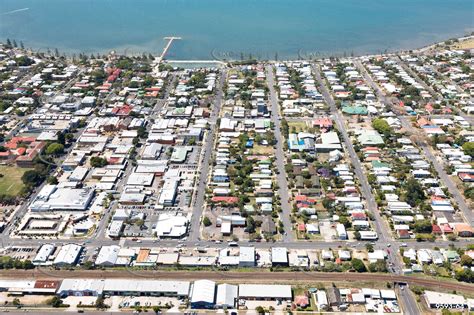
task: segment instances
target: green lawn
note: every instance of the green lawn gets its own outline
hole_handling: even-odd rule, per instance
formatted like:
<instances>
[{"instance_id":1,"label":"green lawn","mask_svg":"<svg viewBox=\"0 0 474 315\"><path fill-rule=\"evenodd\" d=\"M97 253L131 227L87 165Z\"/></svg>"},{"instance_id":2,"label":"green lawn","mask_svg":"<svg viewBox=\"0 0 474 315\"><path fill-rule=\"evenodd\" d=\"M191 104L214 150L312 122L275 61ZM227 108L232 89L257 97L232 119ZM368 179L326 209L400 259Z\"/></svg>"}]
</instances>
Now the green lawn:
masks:
<instances>
[{"instance_id":1,"label":"green lawn","mask_svg":"<svg viewBox=\"0 0 474 315\"><path fill-rule=\"evenodd\" d=\"M0 194L4 194L14 196L19 194L24 185L21 179L22 175L29 169L27 168L21 168L14 166L6 166L0 165L0 173L4 177L0 177Z\"/></svg>"},{"instance_id":2,"label":"green lawn","mask_svg":"<svg viewBox=\"0 0 474 315\"><path fill-rule=\"evenodd\" d=\"M296 132L306 132L308 128L308 126L305 121L289 121L288 124L290 132L292 132L293 128L293 126L296 130Z\"/></svg>"},{"instance_id":3,"label":"green lawn","mask_svg":"<svg viewBox=\"0 0 474 315\"><path fill-rule=\"evenodd\" d=\"M274 151L273 147L271 146L255 145L251 151L253 155L269 155L267 156L273 155Z\"/></svg>"}]
</instances>

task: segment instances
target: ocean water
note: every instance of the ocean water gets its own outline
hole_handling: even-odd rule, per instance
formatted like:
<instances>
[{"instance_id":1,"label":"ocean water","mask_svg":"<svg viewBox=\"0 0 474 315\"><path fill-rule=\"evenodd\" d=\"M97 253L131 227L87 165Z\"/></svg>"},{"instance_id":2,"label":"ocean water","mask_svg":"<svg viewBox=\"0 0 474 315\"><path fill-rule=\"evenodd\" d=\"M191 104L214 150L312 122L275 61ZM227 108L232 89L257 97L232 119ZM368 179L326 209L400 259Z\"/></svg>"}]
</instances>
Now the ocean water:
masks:
<instances>
[{"instance_id":1,"label":"ocean water","mask_svg":"<svg viewBox=\"0 0 474 315\"><path fill-rule=\"evenodd\" d=\"M120 53L134 54L143 52L159 54L165 45L164 36L179 36L183 39L175 42L169 52L167 59L237 59L250 56L265 59L374 53L419 47L455 36L460 36L474 30L474 0L468 0L0 0L0 41L8 38L24 42L25 46L44 51L57 48L60 52L73 53L101 53L115 50Z\"/></svg>"}]
</instances>

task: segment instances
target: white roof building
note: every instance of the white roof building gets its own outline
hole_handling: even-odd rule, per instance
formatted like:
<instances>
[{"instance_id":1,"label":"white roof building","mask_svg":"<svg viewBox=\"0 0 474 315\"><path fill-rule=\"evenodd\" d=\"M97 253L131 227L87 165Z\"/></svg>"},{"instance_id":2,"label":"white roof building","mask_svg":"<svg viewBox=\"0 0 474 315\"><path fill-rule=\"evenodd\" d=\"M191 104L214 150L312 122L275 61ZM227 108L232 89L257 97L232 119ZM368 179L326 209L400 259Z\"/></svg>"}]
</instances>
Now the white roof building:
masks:
<instances>
[{"instance_id":1,"label":"white roof building","mask_svg":"<svg viewBox=\"0 0 474 315\"><path fill-rule=\"evenodd\" d=\"M241 248L240 246L239 259L239 265L242 266L255 266L255 249L254 247L250 247L242 246Z\"/></svg>"},{"instance_id":2,"label":"white roof building","mask_svg":"<svg viewBox=\"0 0 474 315\"><path fill-rule=\"evenodd\" d=\"M78 182L82 181L86 176L89 170L85 167L77 166L68 178L69 181Z\"/></svg>"},{"instance_id":3,"label":"white roof building","mask_svg":"<svg viewBox=\"0 0 474 315\"><path fill-rule=\"evenodd\" d=\"M104 283L103 292L112 295L139 295L143 293L150 295L175 296L180 297L187 297L189 293L190 282L186 281L173 281L151 280L139 280L135 279L131 280L127 279L106 279Z\"/></svg>"},{"instance_id":4,"label":"white roof building","mask_svg":"<svg viewBox=\"0 0 474 315\"><path fill-rule=\"evenodd\" d=\"M245 299L266 300L271 299L292 300L292 294L291 285L273 285L251 284L239 284L239 299Z\"/></svg>"},{"instance_id":5,"label":"white roof building","mask_svg":"<svg viewBox=\"0 0 474 315\"><path fill-rule=\"evenodd\" d=\"M235 307L235 303L238 297L238 286L236 285L224 284L219 284L217 288L216 306L224 308L225 307L229 308L233 308Z\"/></svg>"},{"instance_id":6,"label":"white roof building","mask_svg":"<svg viewBox=\"0 0 474 315\"><path fill-rule=\"evenodd\" d=\"M58 295L75 296L91 295L94 296L101 295L103 291L104 284L104 280L98 279L64 279L61 284L57 292Z\"/></svg>"},{"instance_id":7,"label":"white roof building","mask_svg":"<svg viewBox=\"0 0 474 315\"><path fill-rule=\"evenodd\" d=\"M55 249L55 246L51 244L46 244L42 245L32 262L35 265L43 265L47 263L48 259Z\"/></svg>"},{"instance_id":8,"label":"white roof building","mask_svg":"<svg viewBox=\"0 0 474 315\"><path fill-rule=\"evenodd\" d=\"M30 205L30 209L33 211L46 211L69 210L79 210L83 211L87 209L93 198L94 194L94 190L90 188L68 188L58 187L55 185L45 185Z\"/></svg>"},{"instance_id":9,"label":"white roof building","mask_svg":"<svg viewBox=\"0 0 474 315\"><path fill-rule=\"evenodd\" d=\"M99 266L113 266L117 260L120 249L120 246L116 245L111 245L109 246L102 246L99 252L95 261L95 264Z\"/></svg>"},{"instance_id":10,"label":"white roof building","mask_svg":"<svg viewBox=\"0 0 474 315\"><path fill-rule=\"evenodd\" d=\"M79 255L82 249L82 246L74 244L69 244L62 246L60 250L53 263L55 265L72 265L76 263L79 257Z\"/></svg>"},{"instance_id":11,"label":"white roof building","mask_svg":"<svg viewBox=\"0 0 474 315\"><path fill-rule=\"evenodd\" d=\"M198 280L194 282L191 292L191 300L190 298L191 305L196 304L202 305L209 304L214 304L215 298L216 288L216 284L214 281L206 280Z\"/></svg>"},{"instance_id":12,"label":"white roof building","mask_svg":"<svg viewBox=\"0 0 474 315\"><path fill-rule=\"evenodd\" d=\"M271 251L271 255L272 263L274 265L282 264L280 265L287 265L288 263L288 257L287 248L283 247L272 247Z\"/></svg>"},{"instance_id":13,"label":"white roof building","mask_svg":"<svg viewBox=\"0 0 474 315\"><path fill-rule=\"evenodd\" d=\"M444 308L452 308L459 309L461 305L463 309L466 301L466 300L462 295L443 293L431 291L424 291L424 297L428 305L432 308L437 308L440 304Z\"/></svg>"},{"instance_id":14,"label":"white roof building","mask_svg":"<svg viewBox=\"0 0 474 315\"><path fill-rule=\"evenodd\" d=\"M188 218L182 215L173 215L165 213L159 215L156 225L155 231L156 231L158 237L177 238L184 236L187 232L189 222Z\"/></svg>"}]
</instances>

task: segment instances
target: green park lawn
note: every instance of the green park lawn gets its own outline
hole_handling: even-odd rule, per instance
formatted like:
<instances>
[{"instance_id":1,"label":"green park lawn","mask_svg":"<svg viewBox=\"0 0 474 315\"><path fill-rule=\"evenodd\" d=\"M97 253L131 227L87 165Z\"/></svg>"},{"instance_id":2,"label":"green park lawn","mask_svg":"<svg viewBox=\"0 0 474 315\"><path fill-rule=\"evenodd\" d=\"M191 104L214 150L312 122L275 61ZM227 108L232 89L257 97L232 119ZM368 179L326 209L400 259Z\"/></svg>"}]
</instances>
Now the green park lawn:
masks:
<instances>
[{"instance_id":1,"label":"green park lawn","mask_svg":"<svg viewBox=\"0 0 474 315\"><path fill-rule=\"evenodd\" d=\"M14 166L8 166L0 165L0 172L3 176L0 177L0 194L11 195L9 196L14 196L19 194L24 185L21 179L22 175L29 169L27 168L21 168Z\"/></svg>"}]
</instances>

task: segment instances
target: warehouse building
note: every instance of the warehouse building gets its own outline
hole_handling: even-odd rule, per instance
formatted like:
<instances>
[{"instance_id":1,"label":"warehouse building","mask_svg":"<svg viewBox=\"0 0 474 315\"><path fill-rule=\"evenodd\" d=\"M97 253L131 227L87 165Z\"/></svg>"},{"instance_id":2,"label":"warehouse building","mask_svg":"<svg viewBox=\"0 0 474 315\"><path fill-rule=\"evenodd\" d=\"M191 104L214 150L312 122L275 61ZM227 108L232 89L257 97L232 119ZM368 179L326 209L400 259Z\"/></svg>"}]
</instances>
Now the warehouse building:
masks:
<instances>
[{"instance_id":1,"label":"warehouse building","mask_svg":"<svg viewBox=\"0 0 474 315\"><path fill-rule=\"evenodd\" d=\"M104 280L98 279L64 279L61 284L57 292L58 295L62 297L71 296L98 296L102 294L104 285Z\"/></svg>"},{"instance_id":2,"label":"warehouse building","mask_svg":"<svg viewBox=\"0 0 474 315\"><path fill-rule=\"evenodd\" d=\"M190 302L191 304L191 308L196 309L209 309L214 308L215 304L216 292L216 284L214 281L206 280L198 280L194 282L191 291L191 298Z\"/></svg>"},{"instance_id":3,"label":"warehouse building","mask_svg":"<svg viewBox=\"0 0 474 315\"><path fill-rule=\"evenodd\" d=\"M219 284L217 288L216 305L217 308L234 308L238 297L238 286L236 285L224 284Z\"/></svg>"},{"instance_id":4,"label":"warehouse building","mask_svg":"<svg viewBox=\"0 0 474 315\"><path fill-rule=\"evenodd\" d=\"M271 252L272 267L273 266L287 266L289 265L287 249L284 247L272 247Z\"/></svg>"},{"instance_id":5,"label":"warehouse building","mask_svg":"<svg viewBox=\"0 0 474 315\"><path fill-rule=\"evenodd\" d=\"M37 212L44 211L59 211L63 210L72 211L85 211L89 206L94 196L94 189L90 188L73 188L59 187L55 185L45 185L38 194L30 205L30 209Z\"/></svg>"},{"instance_id":6,"label":"warehouse building","mask_svg":"<svg viewBox=\"0 0 474 315\"><path fill-rule=\"evenodd\" d=\"M62 246L59 252L54 260L53 264L57 266L63 266L72 265L76 264L79 258L79 256L82 250L82 246L81 246L74 244L68 244L63 246Z\"/></svg>"},{"instance_id":7,"label":"warehouse building","mask_svg":"<svg viewBox=\"0 0 474 315\"><path fill-rule=\"evenodd\" d=\"M253 247L246 247L242 246L241 248L240 246L239 259L239 266L242 267L254 267L255 265L255 248Z\"/></svg>"},{"instance_id":8,"label":"warehouse building","mask_svg":"<svg viewBox=\"0 0 474 315\"><path fill-rule=\"evenodd\" d=\"M99 266L114 266L118 258L118 255L120 250L120 246L116 245L112 245L108 246L102 246L99 252L95 261L95 264Z\"/></svg>"},{"instance_id":9,"label":"warehouse building","mask_svg":"<svg viewBox=\"0 0 474 315\"><path fill-rule=\"evenodd\" d=\"M273 300L288 301L292 301L292 292L291 285L272 285L250 284L240 284L239 287L239 298L247 300L265 300L269 301Z\"/></svg>"},{"instance_id":10,"label":"warehouse building","mask_svg":"<svg viewBox=\"0 0 474 315\"><path fill-rule=\"evenodd\" d=\"M51 244L45 244L40 247L40 248L38 252L32 262L33 264L37 266L46 265L48 264L49 258L54 252L55 248L55 246Z\"/></svg>"},{"instance_id":11,"label":"warehouse building","mask_svg":"<svg viewBox=\"0 0 474 315\"><path fill-rule=\"evenodd\" d=\"M424 297L426 302L429 307L433 309L441 309L439 308L447 309L451 309L462 310L467 307L466 299L462 295L445 293L430 291L424 291Z\"/></svg>"},{"instance_id":12,"label":"warehouse building","mask_svg":"<svg viewBox=\"0 0 474 315\"><path fill-rule=\"evenodd\" d=\"M149 280L112 279L64 279L58 291L58 295L63 296L97 296L101 295L118 296L163 296L183 298L188 297L190 286L190 282L186 281L171 281Z\"/></svg>"},{"instance_id":13,"label":"warehouse building","mask_svg":"<svg viewBox=\"0 0 474 315\"><path fill-rule=\"evenodd\" d=\"M150 280L135 280L131 281L127 279L108 279L104 281L103 294L107 295L132 296L163 296L183 298L188 297L190 286L190 282L186 281L172 281Z\"/></svg>"}]
</instances>

